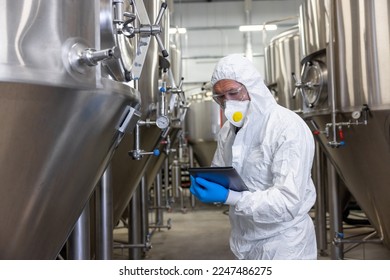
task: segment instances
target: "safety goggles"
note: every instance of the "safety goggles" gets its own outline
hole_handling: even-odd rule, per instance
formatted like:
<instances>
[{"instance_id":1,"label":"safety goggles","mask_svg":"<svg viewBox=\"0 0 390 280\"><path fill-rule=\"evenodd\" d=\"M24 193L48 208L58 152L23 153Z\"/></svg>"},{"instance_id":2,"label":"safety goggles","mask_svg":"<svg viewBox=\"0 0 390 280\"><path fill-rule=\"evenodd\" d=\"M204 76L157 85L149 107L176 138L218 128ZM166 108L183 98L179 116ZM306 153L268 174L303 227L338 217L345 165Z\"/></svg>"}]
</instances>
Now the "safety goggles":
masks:
<instances>
[{"instance_id":1,"label":"safety goggles","mask_svg":"<svg viewBox=\"0 0 390 280\"><path fill-rule=\"evenodd\" d=\"M242 101L242 100L244 96L241 91L244 87L245 86L240 86L239 88L232 90L230 90L222 94L214 94L214 92L212 96L214 100L214 101L222 107L224 107L225 103L225 100L238 100Z\"/></svg>"}]
</instances>

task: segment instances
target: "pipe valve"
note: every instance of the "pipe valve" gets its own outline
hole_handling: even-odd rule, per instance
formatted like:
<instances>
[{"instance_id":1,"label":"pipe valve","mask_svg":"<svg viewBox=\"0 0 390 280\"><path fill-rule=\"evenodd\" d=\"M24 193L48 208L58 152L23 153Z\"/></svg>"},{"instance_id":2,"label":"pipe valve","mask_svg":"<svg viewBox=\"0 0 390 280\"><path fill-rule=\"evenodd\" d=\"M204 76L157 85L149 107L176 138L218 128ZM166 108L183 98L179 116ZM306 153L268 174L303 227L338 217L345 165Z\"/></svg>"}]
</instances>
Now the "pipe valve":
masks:
<instances>
[{"instance_id":1,"label":"pipe valve","mask_svg":"<svg viewBox=\"0 0 390 280\"><path fill-rule=\"evenodd\" d=\"M324 131L319 130L317 126L312 122L312 123L315 128L313 132L314 135L318 135L323 134L328 138L330 137L330 131L333 130L333 139L327 143L331 148L338 148L346 145L344 132L343 127L349 128L353 125L368 125L368 118L370 110L367 104L363 104L361 111L355 111L351 113L352 119L346 122L335 122L327 123Z\"/></svg>"},{"instance_id":2,"label":"pipe valve","mask_svg":"<svg viewBox=\"0 0 390 280\"><path fill-rule=\"evenodd\" d=\"M140 160L144 155L152 155L158 157L160 154L160 150L158 149L154 149L153 151L149 152L145 152L144 150L138 149L139 150L135 150L129 151L129 155L134 159L136 160Z\"/></svg>"},{"instance_id":3,"label":"pipe valve","mask_svg":"<svg viewBox=\"0 0 390 280\"><path fill-rule=\"evenodd\" d=\"M101 50L97 50L93 48L88 47L86 43L72 39L65 43L64 52L66 52L66 56L64 56L67 60L66 64L70 66L70 69L79 73L84 74L88 72L89 67L92 67L98 65L98 62L109 59L116 58L120 57L119 51L117 47Z\"/></svg>"},{"instance_id":4,"label":"pipe valve","mask_svg":"<svg viewBox=\"0 0 390 280\"><path fill-rule=\"evenodd\" d=\"M97 51L97 50L90 48L88 48L81 52L79 60L83 63L89 66L95 66L101 61L115 57L116 57L117 53L117 51L115 47L114 48Z\"/></svg>"}]
</instances>

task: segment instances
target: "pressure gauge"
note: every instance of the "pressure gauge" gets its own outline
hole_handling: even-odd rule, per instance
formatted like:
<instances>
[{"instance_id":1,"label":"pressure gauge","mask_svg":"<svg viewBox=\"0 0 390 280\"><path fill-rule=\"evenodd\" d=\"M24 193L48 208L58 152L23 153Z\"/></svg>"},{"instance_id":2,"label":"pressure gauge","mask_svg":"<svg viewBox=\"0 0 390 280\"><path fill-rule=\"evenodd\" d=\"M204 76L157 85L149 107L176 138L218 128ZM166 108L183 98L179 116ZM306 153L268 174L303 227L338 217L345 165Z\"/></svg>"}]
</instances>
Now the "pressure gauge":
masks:
<instances>
[{"instance_id":1,"label":"pressure gauge","mask_svg":"<svg viewBox=\"0 0 390 280\"><path fill-rule=\"evenodd\" d=\"M352 112L352 118L356 120L360 118L361 116L361 112L359 111L356 111Z\"/></svg>"},{"instance_id":2,"label":"pressure gauge","mask_svg":"<svg viewBox=\"0 0 390 280\"><path fill-rule=\"evenodd\" d=\"M166 116L159 116L156 120L156 124L158 128L163 129L167 128L169 125L169 118Z\"/></svg>"}]
</instances>

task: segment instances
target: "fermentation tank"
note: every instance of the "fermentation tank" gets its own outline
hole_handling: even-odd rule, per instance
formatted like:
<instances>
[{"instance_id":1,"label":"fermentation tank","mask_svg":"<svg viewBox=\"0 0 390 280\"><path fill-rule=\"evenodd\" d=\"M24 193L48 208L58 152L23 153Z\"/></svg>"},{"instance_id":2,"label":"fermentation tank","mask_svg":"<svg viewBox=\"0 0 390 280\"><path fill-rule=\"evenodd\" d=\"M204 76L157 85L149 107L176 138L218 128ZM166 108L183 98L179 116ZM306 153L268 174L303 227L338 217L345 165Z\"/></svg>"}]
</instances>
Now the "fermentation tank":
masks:
<instances>
[{"instance_id":1,"label":"fermentation tank","mask_svg":"<svg viewBox=\"0 0 390 280\"><path fill-rule=\"evenodd\" d=\"M212 98L212 92L207 89L199 93L190 96L190 105L186 121L188 132L188 142L193 148L194 156L200 166L210 166L212 160L217 146L217 136L220 129L226 119L225 118L222 111L217 103Z\"/></svg>"},{"instance_id":2,"label":"fermentation tank","mask_svg":"<svg viewBox=\"0 0 390 280\"><path fill-rule=\"evenodd\" d=\"M157 159L150 155L146 155L137 160L132 158L130 151L135 150L135 134L125 136L112 161L112 173L114 208L114 221L117 222L128 205L133 193L138 186L141 180L151 163ZM151 38L142 71L138 84L138 89L141 94L141 119L155 121L157 115L159 96L159 80L161 76L159 68L159 55L161 52L155 39ZM157 148L161 148L159 144L162 131L156 125L140 126L140 148L146 152L150 152ZM155 22L161 6L162 1L157 0L151 1L144 1L145 8L151 23ZM161 32L169 32L165 27ZM168 14L169 13L165 13L165 18Z\"/></svg>"},{"instance_id":3,"label":"fermentation tank","mask_svg":"<svg viewBox=\"0 0 390 280\"><path fill-rule=\"evenodd\" d=\"M347 0L345 1L305 1L301 7L300 33L302 41L303 59L302 79L298 85L304 97L304 117L312 127L326 154L332 162L341 178L362 208L384 242L389 248L390 242L390 225L389 221L390 207L388 200L390 193L390 175L388 171L390 164L390 96L388 92L390 85L390 24L389 18L390 4L388 0ZM328 43L334 41L333 45Z\"/></svg>"},{"instance_id":4,"label":"fermentation tank","mask_svg":"<svg viewBox=\"0 0 390 280\"><path fill-rule=\"evenodd\" d=\"M126 84L109 79L100 69L100 60L118 60L118 49L102 49L100 42L101 34L99 12L104 5L94 0L72 1L54 0L45 2L39 1L8 0L0 3L0 97L0 176L1 180L0 191L0 259L55 259L73 227L123 136L123 122L128 113L139 106L140 98L138 91Z\"/></svg>"},{"instance_id":5,"label":"fermentation tank","mask_svg":"<svg viewBox=\"0 0 390 280\"><path fill-rule=\"evenodd\" d=\"M300 61L300 44L299 29L297 25L285 31L273 38L271 40L269 44L265 49L265 82L278 103L279 104L291 110L298 112L302 111L302 100L300 95L295 93L295 82L292 75L299 75L301 70Z\"/></svg>"}]
</instances>

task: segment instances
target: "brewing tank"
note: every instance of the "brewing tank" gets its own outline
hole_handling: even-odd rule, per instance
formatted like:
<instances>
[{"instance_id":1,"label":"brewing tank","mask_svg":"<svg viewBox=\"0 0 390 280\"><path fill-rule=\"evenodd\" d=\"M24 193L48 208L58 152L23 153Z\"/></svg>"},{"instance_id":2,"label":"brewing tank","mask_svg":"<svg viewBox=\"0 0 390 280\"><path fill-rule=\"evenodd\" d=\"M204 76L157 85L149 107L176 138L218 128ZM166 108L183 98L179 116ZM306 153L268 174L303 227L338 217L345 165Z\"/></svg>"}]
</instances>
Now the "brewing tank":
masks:
<instances>
[{"instance_id":1,"label":"brewing tank","mask_svg":"<svg viewBox=\"0 0 390 280\"><path fill-rule=\"evenodd\" d=\"M265 82L278 103L279 104L291 110L298 112L302 111L302 102L301 95L295 92L295 81L292 75L299 75L301 71L300 58L301 57L300 50L300 39L298 26L293 27L272 38L269 44L265 49L265 66L266 72Z\"/></svg>"},{"instance_id":2,"label":"brewing tank","mask_svg":"<svg viewBox=\"0 0 390 280\"><path fill-rule=\"evenodd\" d=\"M390 224L387 217L390 213L390 207L386 198L390 195L388 166L390 166L390 121L390 96L387 91L390 85L390 81L387 77L390 70L390 43L389 0L335 1L313 1L304 1L301 8L301 30L303 54L302 63L307 65L309 79L303 80L301 90L307 105L303 117L310 120L311 129L321 132L316 138L335 167L339 175L364 211L386 245L390 246ZM322 5L328 5L323 9L316 8ZM333 41L333 45L328 44Z\"/></svg>"},{"instance_id":3,"label":"brewing tank","mask_svg":"<svg viewBox=\"0 0 390 280\"><path fill-rule=\"evenodd\" d=\"M161 163L161 160L151 155L146 155L137 160L131 156L131 151L135 149L135 134L125 136L112 161L112 175L113 193L114 215L114 222L118 222L130 201L134 192L139 185L143 176L149 177L147 182L153 182L155 176L155 172L149 172L154 166L156 162ZM141 118L144 121L155 121L158 113L158 108L160 100L160 94L159 81L161 77L159 66L161 51L155 39L151 38L140 78L136 83L141 95L141 106L140 111L142 115ZM146 152L150 152L157 148L161 150L163 148L160 144L161 140L162 130L155 125L140 126L139 134L140 144L140 148ZM154 0L152 1L144 1L145 9L151 23L154 23L160 10L162 0ZM164 47L169 50L169 43L166 38L167 28L169 24L169 14L166 10L162 20L162 32L161 37L165 45ZM158 157L164 157L163 153Z\"/></svg>"},{"instance_id":4,"label":"brewing tank","mask_svg":"<svg viewBox=\"0 0 390 280\"><path fill-rule=\"evenodd\" d=\"M303 1L300 7L299 27L301 42L301 52L303 57L314 55L326 49L329 41L330 17L330 0L317 0L313 1Z\"/></svg>"},{"instance_id":5,"label":"brewing tank","mask_svg":"<svg viewBox=\"0 0 390 280\"><path fill-rule=\"evenodd\" d=\"M194 155L200 166L210 166L214 154L217 146L217 136L220 129L226 119L223 114L223 112L218 105L212 98L212 92L206 89L205 91L190 96L190 105L186 121L186 125L188 132L188 139L189 143L193 148Z\"/></svg>"},{"instance_id":6,"label":"brewing tank","mask_svg":"<svg viewBox=\"0 0 390 280\"><path fill-rule=\"evenodd\" d=\"M44 4L40 1L12 1L0 2L0 20L2 27L0 31L0 125L1 132L0 143L0 175L1 179L0 192L0 222L2 226L0 233L0 259L55 259L90 197L123 135L119 129L129 109L138 107L140 100L139 92L126 84L117 82L102 75L98 61L89 60L95 51L101 50L100 33L99 2L94 0L76 1L53 0ZM98 55L105 55L109 53L103 52Z\"/></svg>"}]
</instances>

